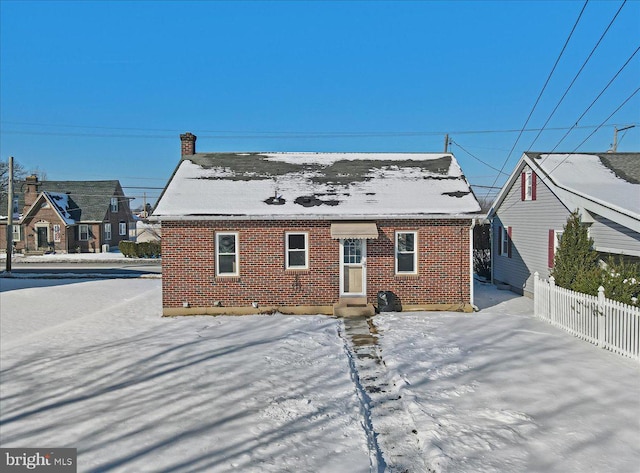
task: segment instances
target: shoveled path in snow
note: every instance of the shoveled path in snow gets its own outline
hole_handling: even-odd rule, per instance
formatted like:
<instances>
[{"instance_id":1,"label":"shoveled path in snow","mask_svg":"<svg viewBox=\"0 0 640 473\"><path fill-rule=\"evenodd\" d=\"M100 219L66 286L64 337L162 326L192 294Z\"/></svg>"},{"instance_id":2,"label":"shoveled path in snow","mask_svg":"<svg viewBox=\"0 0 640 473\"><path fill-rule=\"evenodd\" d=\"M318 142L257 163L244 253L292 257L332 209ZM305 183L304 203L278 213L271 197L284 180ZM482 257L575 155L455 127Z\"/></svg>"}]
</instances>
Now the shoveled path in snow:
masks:
<instances>
[{"instance_id":1,"label":"shoveled path in snow","mask_svg":"<svg viewBox=\"0 0 640 473\"><path fill-rule=\"evenodd\" d=\"M344 332L340 332L350 356L354 380L364 407L363 412L365 428L368 432L372 450L377 454L378 472L399 473L428 472L432 471L424 461L426 457L418 435L418 427L403 396L402 380L393 377L387 368L378 343L378 335L372 317L350 317L343 319Z\"/></svg>"}]
</instances>

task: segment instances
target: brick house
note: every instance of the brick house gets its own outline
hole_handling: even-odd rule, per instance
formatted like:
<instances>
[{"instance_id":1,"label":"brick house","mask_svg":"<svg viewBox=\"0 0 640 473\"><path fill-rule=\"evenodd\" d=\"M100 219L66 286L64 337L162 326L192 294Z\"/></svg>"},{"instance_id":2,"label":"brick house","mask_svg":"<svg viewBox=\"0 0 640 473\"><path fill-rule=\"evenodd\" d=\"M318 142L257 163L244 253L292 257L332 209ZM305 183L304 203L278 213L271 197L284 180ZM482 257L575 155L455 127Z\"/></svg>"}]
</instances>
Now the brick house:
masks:
<instances>
[{"instance_id":1,"label":"brick house","mask_svg":"<svg viewBox=\"0 0 640 473\"><path fill-rule=\"evenodd\" d=\"M28 176L26 180L17 182L15 186L14 205L13 242L15 251L29 254L87 252L99 252L108 247L117 247L120 241L129 239L129 230L135 228L134 218L129 205L129 200L124 194L119 181L39 181L36 176ZM7 217L0 220L0 247L6 252L6 231ZM0 205L3 210L7 209L6 194Z\"/></svg>"},{"instance_id":2,"label":"brick house","mask_svg":"<svg viewBox=\"0 0 640 473\"><path fill-rule=\"evenodd\" d=\"M392 292L405 310L430 309L470 310L473 301L472 280L472 227L481 209L452 153L196 153L194 134L182 134L182 156L150 219L161 222L163 242L163 313L167 315L245 313L276 310L285 313L342 313L358 306L371 313L379 291Z\"/></svg>"}]
</instances>

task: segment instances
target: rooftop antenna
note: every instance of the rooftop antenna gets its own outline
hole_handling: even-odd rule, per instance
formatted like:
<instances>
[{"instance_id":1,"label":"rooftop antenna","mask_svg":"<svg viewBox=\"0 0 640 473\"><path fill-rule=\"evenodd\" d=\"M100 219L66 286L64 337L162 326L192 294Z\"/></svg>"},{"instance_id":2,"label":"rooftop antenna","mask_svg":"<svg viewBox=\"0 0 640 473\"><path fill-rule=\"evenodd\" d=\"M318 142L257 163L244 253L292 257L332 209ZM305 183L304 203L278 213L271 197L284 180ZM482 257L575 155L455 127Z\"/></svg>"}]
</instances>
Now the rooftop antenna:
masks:
<instances>
[{"instance_id":1,"label":"rooftop antenna","mask_svg":"<svg viewBox=\"0 0 640 473\"><path fill-rule=\"evenodd\" d=\"M618 138L618 132L627 130L635 127L635 125L630 125L619 129L616 127L614 127L614 137L611 152L617 152Z\"/></svg>"}]
</instances>

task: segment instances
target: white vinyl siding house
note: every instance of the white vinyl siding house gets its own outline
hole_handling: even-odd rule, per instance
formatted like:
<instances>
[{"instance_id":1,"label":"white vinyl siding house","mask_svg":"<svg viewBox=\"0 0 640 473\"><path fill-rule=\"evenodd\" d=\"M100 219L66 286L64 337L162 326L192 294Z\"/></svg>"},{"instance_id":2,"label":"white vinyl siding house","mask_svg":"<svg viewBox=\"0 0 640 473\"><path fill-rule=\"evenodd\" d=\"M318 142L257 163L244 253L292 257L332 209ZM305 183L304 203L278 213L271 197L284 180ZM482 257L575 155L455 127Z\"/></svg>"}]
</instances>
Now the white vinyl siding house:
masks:
<instances>
[{"instance_id":1,"label":"white vinyl siding house","mask_svg":"<svg viewBox=\"0 0 640 473\"><path fill-rule=\"evenodd\" d=\"M490 212L492 239L492 273L494 282L508 284L514 292L532 296L533 276L536 271L544 279L549 277L557 244L558 235L562 232L571 211L580 210L583 222L590 226L590 235L594 240L595 248L598 252L640 256L640 233L634 229L640 225L636 216L640 211L611 211L603 204L597 203L596 199L570 191L560 185L565 174L553 171L560 159L550 160L545 167L543 155L525 153L496 199ZM568 175L577 173L576 167L586 162L590 166L589 173L597 173L599 169L592 155L580 155L575 157L576 161L567 160L572 167L564 171ZM504 257L504 229L512 228L511 247L511 257ZM593 179L610 179L615 188L616 182L608 169L601 165L604 178L594 175ZM626 225L614 222L597 213L605 213L621 219ZM640 207L640 199L636 199L635 207ZM640 186L635 184L636 196ZM551 176L544 172L551 168ZM607 154L610 160L617 156ZM620 179L623 184L631 184ZM632 186L630 192L635 192Z\"/></svg>"},{"instance_id":2,"label":"white vinyl siding house","mask_svg":"<svg viewBox=\"0 0 640 473\"><path fill-rule=\"evenodd\" d=\"M640 257L640 233L632 231L631 229L598 215L594 215L594 221L590 228L590 235L594 240L596 250L603 253L617 253L621 251L625 254ZM640 201L640 196L637 196L637 200Z\"/></svg>"},{"instance_id":3,"label":"white vinyl siding house","mask_svg":"<svg viewBox=\"0 0 640 473\"><path fill-rule=\"evenodd\" d=\"M492 234L495 242L499 237L501 249L498 256L494 254L492 265L494 281L507 284L517 293L533 293L533 275L537 270L541 277L549 277L548 254L548 246L549 230L561 230L566 223L569 210L560 203L545 183L536 178L536 200L522 199L522 179L516 179L513 186L506 196L499 213L492 221ZM511 258L503 246L506 232L511 228L512 235L510 239ZM494 242L493 249L497 248Z\"/></svg>"}]
</instances>

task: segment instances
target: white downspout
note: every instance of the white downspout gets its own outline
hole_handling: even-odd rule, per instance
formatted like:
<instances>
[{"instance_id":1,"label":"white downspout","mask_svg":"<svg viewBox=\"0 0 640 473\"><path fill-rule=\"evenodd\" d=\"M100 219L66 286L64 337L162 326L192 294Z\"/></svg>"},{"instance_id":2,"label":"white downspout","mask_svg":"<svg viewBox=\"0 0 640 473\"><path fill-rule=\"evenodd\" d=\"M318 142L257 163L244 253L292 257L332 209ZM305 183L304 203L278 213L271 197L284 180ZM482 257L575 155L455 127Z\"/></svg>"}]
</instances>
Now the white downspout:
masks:
<instances>
[{"instance_id":1,"label":"white downspout","mask_svg":"<svg viewBox=\"0 0 640 473\"><path fill-rule=\"evenodd\" d=\"M473 231L476 224L476 219L472 219L470 228L469 233L470 231L470 245L469 243L470 249L469 251L470 259L470 303L474 310L478 310L477 309L474 302L474 268L473 268L474 232Z\"/></svg>"}]
</instances>

